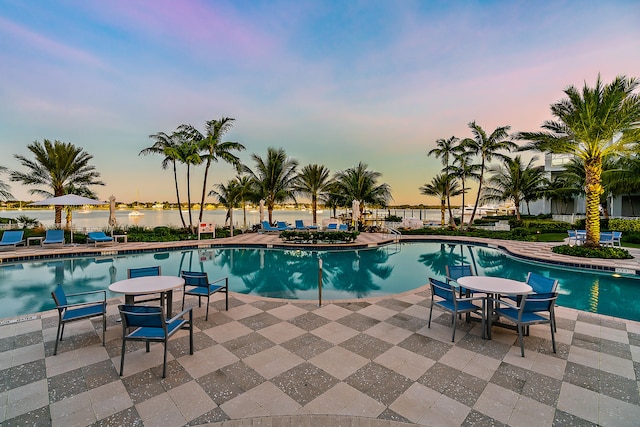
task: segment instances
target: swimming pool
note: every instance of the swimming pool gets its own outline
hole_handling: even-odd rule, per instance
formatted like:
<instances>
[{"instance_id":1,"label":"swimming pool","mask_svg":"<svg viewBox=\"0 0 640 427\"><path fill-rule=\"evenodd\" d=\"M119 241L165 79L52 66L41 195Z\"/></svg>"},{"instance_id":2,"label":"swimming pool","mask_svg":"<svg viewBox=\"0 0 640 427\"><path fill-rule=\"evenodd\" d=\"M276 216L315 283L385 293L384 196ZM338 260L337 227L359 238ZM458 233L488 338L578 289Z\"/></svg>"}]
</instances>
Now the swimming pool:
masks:
<instances>
[{"instance_id":1,"label":"swimming pool","mask_svg":"<svg viewBox=\"0 0 640 427\"><path fill-rule=\"evenodd\" d=\"M503 277L524 281L528 272L533 271L559 280L559 292L558 305L634 320L640 320L640 280L632 277L615 277L610 273L580 270L523 261L511 257L496 249L480 246L442 242L421 242L400 244L364 250L326 252L248 248L225 248L184 250L103 257L55 259L0 265L0 317L16 316L52 309L54 305L49 292L60 282L68 293L108 288L109 284L126 278L128 268L144 266L161 265L163 275L179 275L181 270L207 271L211 280L228 275L230 291L269 297L317 300L318 266L321 258L323 267L323 300L358 298L388 295L411 290L426 284L429 276L444 279L446 265L463 262L475 264L478 274Z\"/></svg>"}]
</instances>

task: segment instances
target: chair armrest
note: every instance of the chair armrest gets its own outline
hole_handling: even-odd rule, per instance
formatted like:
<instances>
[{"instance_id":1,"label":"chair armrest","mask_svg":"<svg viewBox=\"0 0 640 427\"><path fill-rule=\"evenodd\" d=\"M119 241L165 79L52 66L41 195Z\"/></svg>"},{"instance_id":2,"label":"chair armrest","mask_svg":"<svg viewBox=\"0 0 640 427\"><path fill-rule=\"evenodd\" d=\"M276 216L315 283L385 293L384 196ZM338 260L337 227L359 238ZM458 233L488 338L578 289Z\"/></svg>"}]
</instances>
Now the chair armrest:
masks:
<instances>
[{"instance_id":1,"label":"chair armrest","mask_svg":"<svg viewBox=\"0 0 640 427\"><path fill-rule=\"evenodd\" d=\"M486 300L486 297L471 297L467 298L458 298L457 301L467 301Z\"/></svg>"},{"instance_id":2,"label":"chair armrest","mask_svg":"<svg viewBox=\"0 0 640 427\"><path fill-rule=\"evenodd\" d=\"M87 305L91 305L102 304L106 306L106 299L105 301L101 301L97 300L99 301L90 301L78 303L69 304L65 305L61 305L54 307L57 309L67 308L84 306Z\"/></svg>"},{"instance_id":3,"label":"chair armrest","mask_svg":"<svg viewBox=\"0 0 640 427\"><path fill-rule=\"evenodd\" d=\"M90 291L82 292L77 293L67 294L67 298L76 296L85 295L95 294L102 293L103 295L104 300L106 301L106 290L98 290L94 291Z\"/></svg>"},{"instance_id":4,"label":"chair armrest","mask_svg":"<svg viewBox=\"0 0 640 427\"><path fill-rule=\"evenodd\" d=\"M512 304L506 301L499 298L489 297L487 298L492 302L497 302L499 306L500 305L504 305L517 310L519 309L519 306Z\"/></svg>"},{"instance_id":5,"label":"chair armrest","mask_svg":"<svg viewBox=\"0 0 640 427\"><path fill-rule=\"evenodd\" d=\"M179 313L170 319L166 320L166 323L170 323L182 317L186 314L192 311L192 308L188 308Z\"/></svg>"},{"instance_id":6,"label":"chair armrest","mask_svg":"<svg viewBox=\"0 0 640 427\"><path fill-rule=\"evenodd\" d=\"M228 281L228 277L225 277L218 279L208 284L211 285L212 285L222 281Z\"/></svg>"}]
</instances>

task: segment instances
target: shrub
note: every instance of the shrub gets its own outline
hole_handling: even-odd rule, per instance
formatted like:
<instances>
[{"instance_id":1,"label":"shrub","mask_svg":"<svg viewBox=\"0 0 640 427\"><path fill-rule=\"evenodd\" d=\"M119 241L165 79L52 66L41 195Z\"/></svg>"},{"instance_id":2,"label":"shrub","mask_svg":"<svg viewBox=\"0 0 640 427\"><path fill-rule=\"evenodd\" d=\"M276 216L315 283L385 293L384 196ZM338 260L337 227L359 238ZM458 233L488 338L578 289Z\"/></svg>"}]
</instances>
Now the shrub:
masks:
<instances>
[{"instance_id":1,"label":"shrub","mask_svg":"<svg viewBox=\"0 0 640 427\"><path fill-rule=\"evenodd\" d=\"M579 257L590 258L615 259L629 259L633 258L626 249L610 247L606 247L592 248L584 246L578 246L563 245L551 248L554 253Z\"/></svg>"},{"instance_id":2,"label":"shrub","mask_svg":"<svg viewBox=\"0 0 640 427\"><path fill-rule=\"evenodd\" d=\"M627 232L640 232L640 219L615 219L613 218L609 220L609 226L611 230Z\"/></svg>"},{"instance_id":3,"label":"shrub","mask_svg":"<svg viewBox=\"0 0 640 427\"><path fill-rule=\"evenodd\" d=\"M390 222L402 222L403 218L399 216L392 215L388 215L384 220Z\"/></svg>"},{"instance_id":4,"label":"shrub","mask_svg":"<svg viewBox=\"0 0 640 427\"><path fill-rule=\"evenodd\" d=\"M284 231L280 233L280 238L285 242L308 243L349 243L354 242L360 233L357 231L297 231Z\"/></svg>"}]
</instances>

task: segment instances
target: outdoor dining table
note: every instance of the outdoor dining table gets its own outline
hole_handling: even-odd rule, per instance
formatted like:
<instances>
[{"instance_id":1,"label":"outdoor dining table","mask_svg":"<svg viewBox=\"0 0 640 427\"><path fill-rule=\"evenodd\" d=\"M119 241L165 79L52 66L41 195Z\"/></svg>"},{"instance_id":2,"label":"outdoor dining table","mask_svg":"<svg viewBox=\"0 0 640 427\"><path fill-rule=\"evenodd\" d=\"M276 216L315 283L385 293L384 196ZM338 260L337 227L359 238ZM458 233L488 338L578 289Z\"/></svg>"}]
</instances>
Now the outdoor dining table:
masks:
<instances>
[{"instance_id":1,"label":"outdoor dining table","mask_svg":"<svg viewBox=\"0 0 640 427\"><path fill-rule=\"evenodd\" d=\"M510 295L515 296L528 294L532 292L532 287L526 283L511 279L487 276L462 276L455 281L463 287L475 292L484 293L489 297L494 297L498 295ZM488 316L492 314L493 310L487 304L487 311L485 321L488 329ZM512 328L511 326L498 322L491 322L495 325ZM483 329L481 338L490 337L490 330L486 335Z\"/></svg>"},{"instance_id":2,"label":"outdoor dining table","mask_svg":"<svg viewBox=\"0 0 640 427\"><path fill-rule=\"evenodd\" d=\"M166 297L166 314L167 318L172 318L172 310L173 290L180 288L184 285L184 279L176 276L146 276L122 280L113 283L108 288L111 292L125 294L125 304L134 304L134 297L142 295L159 294L162 306Z\"/></svg>"}]
</instances>

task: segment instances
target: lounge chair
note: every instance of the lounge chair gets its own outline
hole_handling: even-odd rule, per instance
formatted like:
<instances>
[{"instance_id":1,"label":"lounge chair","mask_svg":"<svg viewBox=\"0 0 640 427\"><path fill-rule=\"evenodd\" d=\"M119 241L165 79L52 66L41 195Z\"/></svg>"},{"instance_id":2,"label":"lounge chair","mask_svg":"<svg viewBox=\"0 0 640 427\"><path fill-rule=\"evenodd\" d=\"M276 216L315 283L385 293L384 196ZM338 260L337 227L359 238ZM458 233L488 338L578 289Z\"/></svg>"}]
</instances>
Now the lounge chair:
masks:
<instances>
[{"instance_id":1,"label":"lounge chair","mask_svg":"<svg viewBox=\"0 0 640 427\"><path fill-rule=\"evenodd\" d=\"M64 246L65 241L64 234L64 230L58 229L51 230L47 230L45 235L45 239L41 242L43 246L48 244L53 245L58 244Z\"/></svg>"},{"instance_id":2,"label":"lounge chair","mask_svg":"<svg viewBox=\"0 0 640 427\"><path fill-rule=\"evenodd\" d=\"M295 220L295 229L298 230L302 231L313 230L317 230L318 228L317 226L313 225L305 225L303 221L304 220Z\"/></svg>"},{"instance_id":3,"label":"lounge chair","mask_svg":"<svg viewBox=\"0 0 640 427\"><path fill-rule=\"evenodd\" d=\"M331 231L337 231L338 227L338 224L336 223L329 223L326 228L326 230Z\"/></svg>"},{"instance_id":4,"label":"lounge chair","mask_svg":"<svg viewBox=\"0 0 640 427\"><path fill-rule=\"evenodd\" d=\"M268 221L262 221L261 226L262 224L262 231L265 232L278 232L283 231L285 230L278 228L280 227L274 227L270 225Z\"/></svg>"},{"instance_id":5,"label":"lounge chair","mask_svg":"<svg viewBox=\"0 0 640 427\"><path fill-rule=\"evenodd\" d=\"M621 247L621 242L622 232L618 231L613 231L613 246L616 246Z\"/></svg>"},{"instance_id":6,"label":"lounge chair","mask_svg":"<svg viewBox=\"0 0 640 427\"><path fill-rule=\"evenodd\" d=\"M94 243L97 248L98 243L111 243L115 240L111 237L106 235L104 232L100 231L101 232L89 232L87 236L87 243Z\"/></svg>"},{"instance_id":7,"label":"lounge chair","mask_svg":"<svg viewBox=\"0 0 640 427\"><path fill-rule=\"evenodd\" d=\"M292 230L293 228L289 226L286 222L282 221L277 221L277 228L281 230L279 231Z\"/></svg>"},{"instance_id":8,"label":"lounge chair","mask_svg":"<svg viewBox=\"0 0 640 427\"><path fill-rule=\"evenodd\" d=\"M337 230L338 231L348 231L348 224L339 224Z\"/></svg>"},{"instance_id":9,"label":"lounge chair","mask_svg":"<svg viewBox=\"0 0 640 427\"><path fill-rule=\"evenodd\" d=\"M0 246L11 246L16 247L19 245L25 245L24 234L23 230L18 231L12 230L14 231L6 231L4 232L0 241Z\"/></svg>"}]
</instances>

